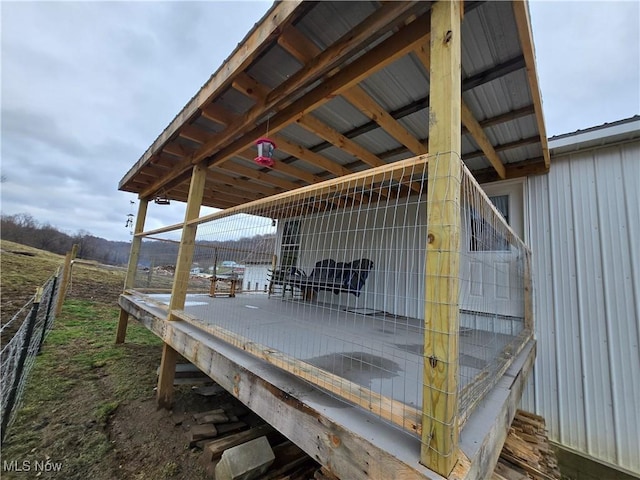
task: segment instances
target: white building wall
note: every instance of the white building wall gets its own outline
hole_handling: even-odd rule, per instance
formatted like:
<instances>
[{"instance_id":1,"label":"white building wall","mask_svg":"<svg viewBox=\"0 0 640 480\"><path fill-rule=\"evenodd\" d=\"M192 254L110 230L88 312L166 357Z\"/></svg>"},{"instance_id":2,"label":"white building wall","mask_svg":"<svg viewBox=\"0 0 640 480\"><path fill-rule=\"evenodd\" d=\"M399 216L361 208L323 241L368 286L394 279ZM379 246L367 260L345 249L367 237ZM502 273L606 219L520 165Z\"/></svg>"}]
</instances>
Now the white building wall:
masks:
<instances>
[{"instance_id":1,"label":"white building wall","mask_svg":"<svg viewBox=\"0 0 640 480\"><path fill-rule=\"evenodd\" d=\"M538 348L535 369L522 401L523 408L545 416L551 440L601 461L617 465L635 473L640 473L640 293L640 142L636 142L576 152L553 158L550 174L528 178L529 239L533 253L534 302Z\"/></svg>"}]
</instances>

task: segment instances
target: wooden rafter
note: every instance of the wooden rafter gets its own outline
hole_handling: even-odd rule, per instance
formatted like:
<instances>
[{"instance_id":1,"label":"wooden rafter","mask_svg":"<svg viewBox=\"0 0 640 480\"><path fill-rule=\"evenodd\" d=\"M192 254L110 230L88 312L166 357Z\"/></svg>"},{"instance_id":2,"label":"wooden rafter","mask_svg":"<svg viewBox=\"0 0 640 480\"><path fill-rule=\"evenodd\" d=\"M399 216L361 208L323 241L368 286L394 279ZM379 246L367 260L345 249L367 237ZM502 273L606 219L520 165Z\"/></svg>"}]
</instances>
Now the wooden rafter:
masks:
<instances>
[{"instance_id":1,"label":"wooden rafter","mask_svg":"<svg viewBox=\"0 0 640 480\"><path fill-rule=\"evenodd\" d=\"M274 164L271 168L272 171L279 172L289 176L303 181L309 184L316 183L323 180L321 178L307 171L280 161L273 158ZM251 163L253 163L255 157L255 153L251 151L244 151L237 154L236 156L245 160Z\"/></svg>"},{"instance_id":2,"label":"wooden rafter","mask_svg":"<svg viewBox=\"0 0 640 480\"><path fill-rule=\"evenodd\" d=\"M270 90L265 86L244 72L240 72L233 81L232 84L233 88L245 95L257 101L261 106Z\"/></svg>"},{"instance_id":3,"label":"wooden rafter","mask_svg":"<svg viewBox=\"0 0 640 480\"><path fill-rule=\"evenodd\" d=\"M226 126L232 123L235 119L235 114L227 110L222 106L213 104L209 104L201 109L202 116L212 121L222 125Z\"/></svg>"},{"instance_id":4,"label":"wooden rafter","mask_svg":"<svg viewBox=\"0 0 640 480\"><path fill-rule=\"evenodd\" d=\"M301 184L292 182L258 170L247 167L236 162L227 162L221 166L222 169L254 180L270 186L277 186L282 188L285 190L292 190L300 187Z\"/></svg>"},{"instance_id":5,"label":"wooden rafter","mask_svg":"<svg viewBox=\"0 0 640 480\"><path fill-rule=\"evenodd\" d=\"M281 110L270 118L270 131L275 133L332 98L335 94L339 94L373 73L389 65L413 50L420 44L429 40L428 24L429 14L428 12L402 28L350 64L300 98ZM193 164L204 159L219 147L219 136L214 144L205 143L198 152L176 164L170 173L157 181L140 195L143 199L150 196L162 188L175 183L177 177L181 183ZM264 133L264 128L260 126L252 129L207 159L207 165L219 166L238 153L251 146L256 139ZM252 118L248 111L243 117L248 125L258 117ZM225 135L234 129L228 128Z\"/></svg>"},{"instance_id":6,"label":"wooden rafter","mask_svg":"<svg viewBox=\"0 0 640 480\"><path fill-rule=\"evenodd\" d=\"M516 22L518 29L518 33L522 50L523 50L528 80L535 111L545 165L549 168L550 164L550 158L546 131L542 106L542 101L537 74L532 32L527 3L520 0L512 2Z\"/></svg>"},{"instance_id":7,"label":"wooden rafter","mask_svg":"<svg viewBox=\"0 0 640 480\"><path fill-rule=\"evenodd\" d=\"M461 98L461 119L462 123L474 139L498 174L500 178L504 179L506 174L504 164L498 155L490 141L484 132L483 128L476 119L467 104ZM430 70L430 54L427 45L422 45L414 51L428 73Z\"/></svg>"},{"instance_id":8,"label":"wooden rafter","mask_svg":"<svg viewBox=\"0 0 640 480\"><path fill-rule=\"evenodd\" d=\"M327 158L304 147L294 143L280 135L270 135L276 143L279 149L297 158L305 161L332 173L337 176L340 176L352 173L351 171L336 162L332 161Z\"/></svg>"},{"instance_id":9,"label":"wooden rafter","mask_svg":"<svg viewBox=\"0 0 640 480\"><path fill-rule=\"evenodd\" d=\"M237 72L244 71L267 46L267 40L280 30L286 27L293 19L294 14L300 12L299 7L303 0L292 0L290 1L276 3L267 13L258 28L253 29L244 40L241 48L237 48L196 95L182 110L145 153L142 157L127 173L118 186L122 187L128 183L138 170L147 164L152 155L171 138L186 120L193 117L204 105L208 105L215 96L227 88Z\"/></svg>"},{"instance_id":10,"label":"wooden rafter","mask_svg":"<svg viewBox=\"0 0 640 480\"><path fill-rule=\"evenodd\" d=\"M366 116L376 123L400 143L404 145L413 153L417 155L426 153L426 148L395 119L359 86L355 85L342 93L343 97L362 112ZM290 25L278 39L279 44L292 55L304 64L310 61L321 53L320 49L297 29Z\"/></svg>"},{"instance_id":11,"label":"wooden rafter","mask_svg":"<svg viewBox=\"0 0 640 480\"><path fill-rule=\"evenodd\" d=\"M209 138L210 140L211 135L202 129L193 125L186 125L181 128L179 132L179 136L187 139L201 144L205 143Z\"/></svg>"},{"instance_id":12,"label":"wooden rafter","mask_svg":"<svg viewBox=\"0 0 640 480\"><path fill-rule=\"evenodd\" d=\"M222 172L219 169L217 172L209 171L207 175L207 182L213 184L219 184L228 185L242 191L258 192L264 195L268 196L283 192L282 189L263 185L255 182L249 182Z\"/></svg>"},{"instance_id":13,"label":"wooden rafter","mask_svg":"<svg viewBox=\"0 0 640 480\"><path fill-rule=\"evenodd\" d=\"M318 119L310 114L298 118L297 123L308 130L343 150L358 158L373 168L384 164L384 162L366 149L355 142L347 138L343 135Z\"/></svg>"},{"instance_id":14,"label":"wooden rafter","mask_svg":"<svg viewBox=\"0 0 640 480\"><path fill-rule=\"evenodd\" d=\"M504 179L506 175L504 165L484 131L465 102L461 100L461 121L468 130L498 174L501 179Z\"/></svg>"}]
</instances>

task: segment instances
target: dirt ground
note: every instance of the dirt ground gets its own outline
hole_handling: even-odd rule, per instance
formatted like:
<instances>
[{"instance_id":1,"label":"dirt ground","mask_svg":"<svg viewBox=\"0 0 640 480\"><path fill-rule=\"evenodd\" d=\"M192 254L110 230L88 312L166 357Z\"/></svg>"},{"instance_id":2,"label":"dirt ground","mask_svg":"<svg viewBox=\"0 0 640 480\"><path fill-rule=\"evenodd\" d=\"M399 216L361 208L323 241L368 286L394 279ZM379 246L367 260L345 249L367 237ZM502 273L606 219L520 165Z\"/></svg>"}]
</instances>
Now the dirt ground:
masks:
<instances>
[{"instance_id":1,"label":"dirt ground","mask_svg":"<svg viewBox=\"0 0 640 480\"><path fill-rule=\"evenodd\" d=\"M130 322L126 344L114 346L118 310L116 302L124 281L124 269L78 264L73 266L73 278L63 312L56 320L55 328L49 336L29 378L22 407L2 447L0 476L4 479L52 478L105 480L118 479L193 479L208 478L198 461L200 449L188 447L186 432L189 421L176 426L175 413L210 411L225 404L239 404L230 394L224 393L209 397L196 394L191 385L176 386L173 412L157 409L155 396L156 374L161 355L161 342L136 322ZM46 280L63 261L61 257L2 241L2 298L3 318L8 317L28 299L37 286ZM35 471L37 461L60 465L61 471ZM4 462L16 462L12 468Z\"/></svg>"}]
</instances>

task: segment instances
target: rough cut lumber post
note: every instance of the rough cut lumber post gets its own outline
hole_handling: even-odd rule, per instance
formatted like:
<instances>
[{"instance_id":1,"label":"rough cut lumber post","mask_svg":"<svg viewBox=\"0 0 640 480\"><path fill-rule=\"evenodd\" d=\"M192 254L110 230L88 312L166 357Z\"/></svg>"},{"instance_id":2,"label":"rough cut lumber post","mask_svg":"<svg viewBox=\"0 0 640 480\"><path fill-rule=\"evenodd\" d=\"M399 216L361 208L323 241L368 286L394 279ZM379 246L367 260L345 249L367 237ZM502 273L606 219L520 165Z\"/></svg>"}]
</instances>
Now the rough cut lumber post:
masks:
<instances>
[{"instance_id":1,"label":"rough cut lumber post","mask_svg":"<svg viewBox=\"0 0 640 480\"><path fill-rule=\"evenodd\" d=\"M197 225L187 225L189 221L198 218L205 188L207 168L201 166L194 166L190 183L189 195L186 209L184 223L172 289L169 312L173 309L183 309L185 304L187 290L197 231ZM166 342L163 346L157 392L158 407L170 408L173 400L173 386L177 354ZM170 313L166 319L171 320L176 320Z\"/></svg>"},{"instance_id":2,"label":"rough cut lumber post","mask_svg":"<svg viewBox=\"0 0 640 480\"><path fill-rule=\"evenodd\" d=\"M458 450L457 400L459 298L460 200L461 174L461 51L460 5L458 1L438 1L431 9L431 49L429 139L428 188L427 212L428 220L428 240L426 255L425 330L421 463L444 477L448 477L457 460Z\"/></svg>"},{"instance_id":3,"label":"rough cut lumber post","mask_svg":"<svg viewBox=\"0 0 640 480\"><path fill-rule=\"evenodd\" d=\"M146 218L148 203L148 199L140 199L133 238L130 253L127 272L125 280L124 289L129 289L134 286L140 252L142 237L135 235L144 231L144 226ZM123 343L125 340L129 316L122 308L120 312L115 344Z\"/></svg>"},{"instance_id":4,"label":"rough cut lumber post","mask_svg":"<svg viewBox=\"0 0 640 480\"><path fill-rule=\"evenodd\" d=\"M59 292L55 314L57 316L59 315L62 309L65 299L69 282L71 278L71 272L72 262L76 257L79 246L76 244L74 244L71 251L66 254L62 277L62 281Z\"/></svg>"}]
</instances>

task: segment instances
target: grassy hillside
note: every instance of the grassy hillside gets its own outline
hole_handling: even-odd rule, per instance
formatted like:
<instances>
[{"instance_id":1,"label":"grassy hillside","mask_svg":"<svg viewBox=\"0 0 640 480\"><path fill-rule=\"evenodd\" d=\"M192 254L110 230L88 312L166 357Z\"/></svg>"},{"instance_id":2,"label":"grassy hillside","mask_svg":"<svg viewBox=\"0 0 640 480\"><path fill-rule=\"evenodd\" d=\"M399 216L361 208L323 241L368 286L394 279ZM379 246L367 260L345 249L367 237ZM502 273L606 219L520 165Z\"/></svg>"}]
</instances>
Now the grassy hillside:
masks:
<instances>
[{"instance_id":1,"label":"grassy hillside","mask_svg":"<svg viewBox=\"0 0 640 480\"><path fill-rule=\"evenodd\" d=\"M61 464L60 474L43 473L42 478L87 479L97 480L123 479L204 478L204 473L196 460L198 455L185 447L185 435L172 422L168 412L157 410L155 402L156 370L160 361L161 341L136 322L130 322L126 344L114 345L119 310L115 303L124 283L124 271L115 269L77 263L73 267L73 276L70 290L62 312L46 341L29 378L22 407L15 422L8 431L2 450L2 461L41 462L48 460ZM18 244L2 241L2 310L19 307L63 262L62 257ZM190 387L176 391L176 409L183 409L194 400ZM2 479L21 479L36 478L33 470L29 472L2 472Z\"/></svg>"}]
</instances>

